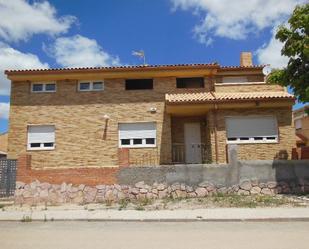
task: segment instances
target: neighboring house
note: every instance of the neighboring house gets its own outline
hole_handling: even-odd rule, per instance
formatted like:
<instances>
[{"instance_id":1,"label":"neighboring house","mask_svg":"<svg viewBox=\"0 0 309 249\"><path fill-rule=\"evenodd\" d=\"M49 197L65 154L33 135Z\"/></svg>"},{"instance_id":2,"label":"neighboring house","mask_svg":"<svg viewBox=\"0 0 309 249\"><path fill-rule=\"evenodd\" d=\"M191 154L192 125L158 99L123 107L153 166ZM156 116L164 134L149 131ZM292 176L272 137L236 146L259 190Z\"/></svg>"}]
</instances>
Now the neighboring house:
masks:
<instances>
[{"instance_id":1,"label":"neighboring house","mask_svg":"<svg viewBox=\"0 0 309 249\"><path fill-rule=\"evenodd\" d=\"M0 159L6 158L7 154L8 138L8 134L6 133L2 133L4 134L0 134Z\"/></svg>"},{"instance_id":2,"label":"neighboring house","mask_svg":"<svg viewBox=\"0 0 309 249\"><path fill-rule=\"evenodd\" d=\"M296 131L297 141L297 147L309 146L309 117L307 112L309 109L309 105L303 107L293 111L293 116L294 124Z\"/></svg>"},{"instance_id":3,"label":"neighboring house","mask_svg":"<svg viewBox=\"0 0 309 249\"><path fill-rule=\"evenodd\" d=\"M10 70L5 72L12 82L11 93L10 123L8 153L8 158L16 158L25 153L32 155L32 167L36 169L51 168L116 167L121 164L140 165L151 165L179 163L195 163L226 162L227 144L237 144L239 158L244 160L259 159L289 158L295 143L295 134L292 118L292 107L295 98L288 93L284 87L264 84L263 66L252 65L251 53L241 53L241 66L221 66L217 64L195 64L128 66L112 67L23 70Z\"/></svg>"}]
</instances>

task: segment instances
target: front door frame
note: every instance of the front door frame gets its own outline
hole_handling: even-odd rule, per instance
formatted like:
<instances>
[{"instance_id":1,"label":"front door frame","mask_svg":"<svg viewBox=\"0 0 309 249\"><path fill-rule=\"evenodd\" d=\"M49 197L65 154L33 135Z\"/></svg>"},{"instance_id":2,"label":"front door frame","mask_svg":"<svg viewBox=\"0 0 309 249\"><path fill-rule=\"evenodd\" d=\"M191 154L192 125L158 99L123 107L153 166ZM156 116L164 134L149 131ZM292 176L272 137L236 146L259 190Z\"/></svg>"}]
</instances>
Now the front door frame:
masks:
<instances>
[{"instance_id":1,"label":"front door frame","mask_svg":"<svg viewBox=\"0 0 309 249\"><path fill-rule=\"evenodd\" d=\"M202 158L201 137L201 123L199 122L188 122L184 123L184 132L185 152L185 162L189 164L198 164L202 163Z\"/></svg>"}]
</instances>

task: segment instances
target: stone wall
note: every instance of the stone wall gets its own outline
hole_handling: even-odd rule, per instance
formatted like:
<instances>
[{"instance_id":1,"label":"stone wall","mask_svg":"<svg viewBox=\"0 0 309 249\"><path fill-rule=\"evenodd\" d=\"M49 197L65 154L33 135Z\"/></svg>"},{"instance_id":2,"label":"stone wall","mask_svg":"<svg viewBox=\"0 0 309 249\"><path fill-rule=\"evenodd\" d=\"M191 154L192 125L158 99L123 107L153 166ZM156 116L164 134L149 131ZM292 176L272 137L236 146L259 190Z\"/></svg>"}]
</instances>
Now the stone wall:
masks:
<instances>
[{"instance_id":1,"label":"stone wall","mask_svg":"<svg viewBox=\"0 0 309 249\"><path fill-rule=\"evenodd\" d=\"M18 181L16 185L15 201L19 204L35 204L42 203L51 204L74 203L88 203L93 202L116 201L123 199L154 198L165 198L169 197L173 198L202 197L219 193L226 194L237 194L241 195L260 194L270 195L295 193L300 194L309 193L309 160L295 161L237 161L237 155L235 147L232 146L229 150L229 156L230 164L212 165L188 165L148 167L121 167L105 173L100 169L94 174L88 174L82 171L75 173L74 168L70 175L62 174L57 171L56 178L42 178L41 182L35 179L35 175L28 179L28 183Z\"/></svg>"},{"instance_id":2,"label":"stone wall","mask_svg":"<svg viewBox=\"0 0 309 249\"><path fill-rule=\"evenodd\" d=\"M169 185L162 183L155 183L149 186L143 182L139 182L132 186L115 184L109 185L85 186L84 184L74 185L65 183L59 184L52 184L45 182L41 183L37 181L27 184L17 181L15 195L15 204L22 204L35 205L39 204L56 205L67 203L74 203L83 204L97 202L97 203L106 202L117 202L123 199L138 199L177 198L184 198L205 197L217 194L230 194L245 195L258 194L265 195L286 194L295 193L300 194L309 192L309 181L297 182L260 182L257 180L247 180L238 184L227 187L222 185L216 185L210 182L202 182L196 186L192 186L181 183L176 183Z\"/></svg>"}]
</instances>

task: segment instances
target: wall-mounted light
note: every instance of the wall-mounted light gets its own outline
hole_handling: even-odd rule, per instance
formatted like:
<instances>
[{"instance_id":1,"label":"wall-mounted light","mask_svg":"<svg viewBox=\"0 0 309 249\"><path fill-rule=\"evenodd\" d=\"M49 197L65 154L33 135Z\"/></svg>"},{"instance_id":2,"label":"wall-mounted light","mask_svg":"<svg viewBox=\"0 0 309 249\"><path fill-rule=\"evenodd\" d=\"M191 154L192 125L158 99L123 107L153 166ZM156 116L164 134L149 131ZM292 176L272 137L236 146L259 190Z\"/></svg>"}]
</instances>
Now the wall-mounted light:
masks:
<instances>
[{"instance_id":1,"label":"wall-mounted light","mask_svg":"<svg viewBox=\"0 0 309 249\"><path fill-rule=\"evenodd\" d=\"M156 113L157 112L157 108L155 107L151 107L149 110L150 113Z\"/></svg>"},{"instance_id":2,"label":"wall-mounted light","mask_svg":"<svg viewBox=\"0 0 309 249\"><path fill-rule=\"evenodd\" d=\"M106 120L110 119L110 116L106 114L102 117Z\"/></svg>"}]
</instances>

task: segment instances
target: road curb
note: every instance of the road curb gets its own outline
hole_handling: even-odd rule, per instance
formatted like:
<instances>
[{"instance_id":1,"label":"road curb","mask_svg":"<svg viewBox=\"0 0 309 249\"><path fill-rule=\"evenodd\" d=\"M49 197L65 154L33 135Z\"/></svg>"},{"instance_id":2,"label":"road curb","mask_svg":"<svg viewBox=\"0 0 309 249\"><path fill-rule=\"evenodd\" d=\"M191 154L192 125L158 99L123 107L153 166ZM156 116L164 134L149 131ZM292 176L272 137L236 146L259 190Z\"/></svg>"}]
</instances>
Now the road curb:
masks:
<instances>
[{"instance_id":1,"label":"road curb","mask_svg":"<svg viewBox=\"0 0 309 249\"><path fill-rule=\"evenodd\" d=\"M80 218L74 219L65 219L59 218L39 219L35 218L28 221L24 221L23 219L1 219L0 222L23 222L21 223L35 222L82 222L80 221L87 222L309 222L309 217L285 218L280 218L247 218L215 219L210 219L212 218L206 219L165 219L167 218L159 219L100 219L96 218L92 219L86 218L78 219Z\"/></svg>"}]
</instances>

